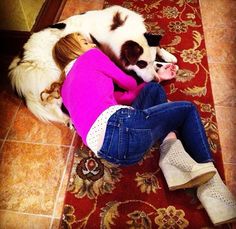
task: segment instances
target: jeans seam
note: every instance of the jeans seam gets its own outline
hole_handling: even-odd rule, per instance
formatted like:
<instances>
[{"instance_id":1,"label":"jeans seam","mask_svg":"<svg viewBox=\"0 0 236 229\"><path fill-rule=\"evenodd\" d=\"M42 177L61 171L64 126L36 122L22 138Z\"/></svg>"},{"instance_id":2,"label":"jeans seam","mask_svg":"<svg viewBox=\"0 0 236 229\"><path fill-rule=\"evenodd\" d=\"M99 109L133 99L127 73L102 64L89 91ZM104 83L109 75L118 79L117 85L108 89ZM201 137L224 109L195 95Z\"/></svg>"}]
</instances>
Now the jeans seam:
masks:
<instances>
[{"instance_id":1,"label":"jeans seam","mask_svg":"<svg viewBox=\"0 0 236 229\"><path fill-rule=\"evenodd\" d=\"M106 155L108 156L110 152L111 144L114 134L115 128L113 125L112 132L110 138L109 146L107 150L107 154Z\"/></svg>"},{"instance_id":2,"label":"jeans seam","mask_svg":"<svg viewBox=\"0 0 236 229\"><path fill-rule=\"evenodd\" d=\"M147 110L150 108L146 109L145 110L146 114L147 112L147 116L145 117L146 119L150 117L152 114L150 114ZM167 112L164 110L160 111L157 111L159 112L154 114L156 115L161 114ZM184 107L185 108L193 106L191 105L184 105L183 107L182 105L182 109ZM169 108L169 110L174 110L177 108Z\"/></svg>"},{"instance_id":3,"label":"jeans seam","mask_svg":"<svg viewBox=\"0 0 236 229\"><path fill-rule=\"evenodd\" d=\"M194 118L197 123L198 127L198 131L201 138L201 140L205 149L205 151L206 151L208 155L207 156L211 158L211 156L208 151L209 151L209 148L207 146L205 140L204 142L204 137L202 131L199 130L203 127L204 132L205 131L204 126L200 126L198 120L197 122L198 117L197 119L198 115L196 114L196 110L194 110ZM200 120L201 122L201 119ZM207 136L206 137L207 139Z\"/></svg>"}]
</instances>

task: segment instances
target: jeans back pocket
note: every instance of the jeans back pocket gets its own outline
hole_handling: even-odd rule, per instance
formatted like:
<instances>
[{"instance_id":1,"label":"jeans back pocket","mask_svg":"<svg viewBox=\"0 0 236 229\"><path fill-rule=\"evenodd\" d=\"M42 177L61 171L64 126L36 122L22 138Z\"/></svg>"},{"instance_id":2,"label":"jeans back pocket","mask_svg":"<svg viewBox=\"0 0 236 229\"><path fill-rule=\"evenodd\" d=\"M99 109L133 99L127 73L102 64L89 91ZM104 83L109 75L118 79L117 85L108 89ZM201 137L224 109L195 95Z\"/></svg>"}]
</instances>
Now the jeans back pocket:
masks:
<instances>
[{"instance_id":1,"label":"jeans back pocket","mask_svg":"<svg viewBox=\"0 0 236 229\"><path fill-rule=\"evenodd\" d=\"M129 128L128 133L128 153L127 158L133 159L137 158L142 157L145 153L152 145L152 137L151 130L149 129L143 129Z\"/></svg>"}]
</instances>

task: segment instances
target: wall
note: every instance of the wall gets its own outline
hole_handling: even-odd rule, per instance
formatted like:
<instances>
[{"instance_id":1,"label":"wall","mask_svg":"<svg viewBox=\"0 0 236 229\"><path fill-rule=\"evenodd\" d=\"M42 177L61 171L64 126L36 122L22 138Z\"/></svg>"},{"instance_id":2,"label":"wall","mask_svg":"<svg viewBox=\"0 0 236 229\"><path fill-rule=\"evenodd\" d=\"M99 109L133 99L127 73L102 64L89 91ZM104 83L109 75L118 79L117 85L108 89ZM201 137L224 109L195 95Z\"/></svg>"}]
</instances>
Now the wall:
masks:
<instances>
[{"instance_id":1,"label":"wall","mask_svg":"<svg viewBox=\"0 0 236 229\"><path fill-rule=\"evenodd\" d=\"M31 30L34 24L38 14L45 0L0 0L0 29L5 30L29 31Z\"/></svg>"}]
</instances>

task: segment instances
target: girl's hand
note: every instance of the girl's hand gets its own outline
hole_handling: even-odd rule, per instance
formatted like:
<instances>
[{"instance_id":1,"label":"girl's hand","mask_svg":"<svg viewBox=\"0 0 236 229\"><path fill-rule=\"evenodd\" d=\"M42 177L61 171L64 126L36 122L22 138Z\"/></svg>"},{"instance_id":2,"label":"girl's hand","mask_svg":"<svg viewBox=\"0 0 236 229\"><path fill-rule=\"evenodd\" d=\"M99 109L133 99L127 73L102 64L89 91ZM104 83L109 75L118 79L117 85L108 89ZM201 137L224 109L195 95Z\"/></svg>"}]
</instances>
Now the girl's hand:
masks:
<instances>
[{"instance_id":1,"label":"girl's hand","mask_svg":"<svg viewBox=\"0 0 236 229\"><path fill-rule=\"evenodd\" d=\"M165 65L164 65L158 70L157 75L158 73L157 81L160 82L164 80L168 80L172 79L176 77L176 74L178 70L178 66L173 64L167 64Z\"/></svg>"}]
</instances>

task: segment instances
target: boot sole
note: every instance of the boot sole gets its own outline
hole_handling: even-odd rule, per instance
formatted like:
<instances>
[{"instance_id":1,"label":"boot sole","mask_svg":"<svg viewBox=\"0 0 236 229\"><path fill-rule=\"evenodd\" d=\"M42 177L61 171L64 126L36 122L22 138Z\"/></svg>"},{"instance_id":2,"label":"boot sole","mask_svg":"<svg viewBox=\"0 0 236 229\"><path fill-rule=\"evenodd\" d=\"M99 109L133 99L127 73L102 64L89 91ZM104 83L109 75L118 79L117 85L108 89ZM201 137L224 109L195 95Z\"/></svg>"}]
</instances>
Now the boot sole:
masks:
<instances>
[{"instance_id":1,"label":"boot sole","mask_svg":"<svg viewBox=\"0 0 236 229\"><path fill-rule=\"evenodd\" d=\"M169 187L169 190L174 191L174 190L190 188L196 187L201 185L205 183L211 179L216 173L217 172L213 171L211 172L205 173L194 178L193 178L189 181L183 184Z\"/></svg>"},{"instance_id":2,"label":"boot sole","mask_svg":"<svg viewBox=\"0 0 236 229\"><path fill-rule=\"evenodd\" d=\"M216 223L213 222L214 226L219 226L223 224L235 223L236 221L236 217L234 217L234 218L223 221Z\"/></svg>"},{"instance_id":3,"label":"boot sole","mask_svg":"<svg viewBox=\"0 0 236 229\"><path fill-rule=\"evenodd\" d=\"M171 191L179 189L191 188L202 185L203 184L210 180L216 173L216 171L215 167L211 164L202 164L197 166L200 168L195 168L195 170L191 171L182 171L178 168L172 165L164 163L162 165L160 162L160 166L162 170L169 188Z\"/></svg>"}]
</instances>

